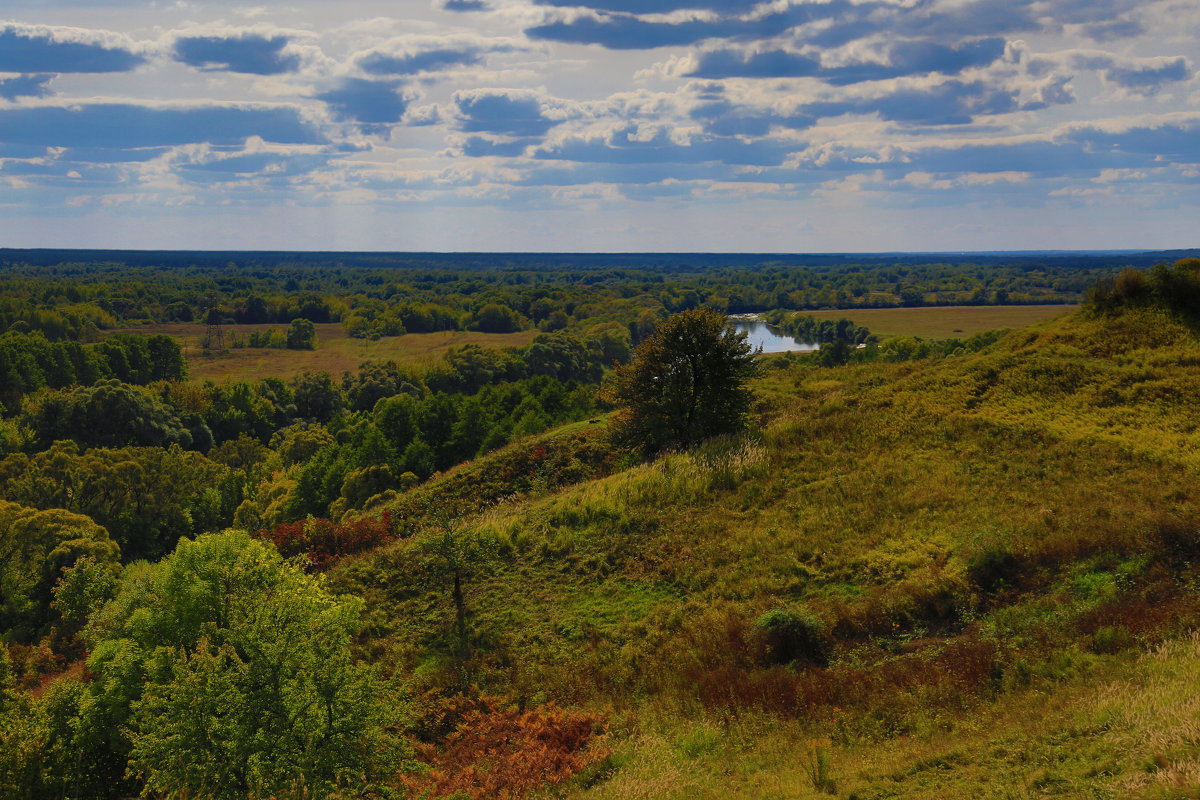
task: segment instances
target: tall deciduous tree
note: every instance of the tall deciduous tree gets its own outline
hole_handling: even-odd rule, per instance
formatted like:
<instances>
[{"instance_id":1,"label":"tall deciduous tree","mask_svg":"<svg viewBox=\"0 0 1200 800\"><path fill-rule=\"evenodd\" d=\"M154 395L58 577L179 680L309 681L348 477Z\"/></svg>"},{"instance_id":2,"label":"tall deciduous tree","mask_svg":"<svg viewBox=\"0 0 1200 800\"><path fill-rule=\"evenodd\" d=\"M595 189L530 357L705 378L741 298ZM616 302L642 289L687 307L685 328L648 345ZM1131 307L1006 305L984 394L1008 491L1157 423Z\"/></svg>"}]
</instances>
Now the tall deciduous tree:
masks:
<instances>
[{"instance_id":1,"label":"tall deciduous tree","mask_svg":"<svg viewBox=\"0 0 1200 800\"><path fill-rule=\"evenodd\" d=\"M63 509L40 510L0 500L0 634L12 634L19 639L32 637L38 626L48 620L52 587L62 568L71 566L81 558L89 556L102 564L115 566L119 559L119 548L110 538L107 531L89 518Z\"/></svg>"},{"instance_id":2,"label":"tall deciduous tree","mask_svg":"<svg viewBox=\"0 0 1200 800\"><path fill-rule=\"evenodd\" d=\"M157 565L140 564L126 571L116 598L95 615L85 634L93 650L88 665L94 676L75 703L67 752L79 754L64 771L86 770L86 774L63 776L84 788L71 796L129 796L137 785L123 785L123 778L139 778L146 794L227 799L280 796L303 789L312 798L326 797L342 779L366 782L392 774L400 765L405 748L384 733L388 705L383 687L369 668L355 662L350 651L363 603L355 597L337 597L295 563L286 562L269 546L238 531L181 541L176 551ZM88 739L94 731L105 731L104 737Z\"/></svg>"},{"instance_id":3,"label":"tall deciduous tree","mask_svg":"<svg viewBox=\"0 0 1200 800\"><path fill-rule=\"evenodd\" d=\"M604 390L606 399L619 407L613 421L613 435L620 442L650 454L672 446L687 447L711 436L735 432L744 426L753 395L745 383L758 371L753 353L743 334L734 331L723 314L705 307L682 312L663 322L653 334L638 345L631 363L618 368Z\"/></svg>"}]
</instances>

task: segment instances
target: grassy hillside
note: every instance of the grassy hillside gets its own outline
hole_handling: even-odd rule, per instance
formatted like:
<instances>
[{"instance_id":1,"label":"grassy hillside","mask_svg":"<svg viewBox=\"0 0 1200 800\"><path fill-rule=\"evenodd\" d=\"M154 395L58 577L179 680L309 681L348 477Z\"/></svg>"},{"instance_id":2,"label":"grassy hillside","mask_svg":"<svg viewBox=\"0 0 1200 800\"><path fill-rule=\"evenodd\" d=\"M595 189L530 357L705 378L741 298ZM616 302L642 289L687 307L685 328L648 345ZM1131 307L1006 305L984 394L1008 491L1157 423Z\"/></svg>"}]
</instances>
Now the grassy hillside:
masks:
<instances>
[{"instance_id":1,"label":"grassy hillside","mask_svg":"<svg viewBox=\"0 0 1200 800\"><path fill-rule=\"evenodd\" d=\"M803 315L832 320L849 318L857 325L864 326L878 336L917 336L925 338L945 338L968 337L980 332L1004 328L1018 328L1060 317L1077 309L1076 305L1024 305L1020 306L955 306L803 311Z\"/></svg>"},{"instance_id":2,"label":"grassy hillside","mask_svg":"<svg viewBox=\"0 0 1200 800\"><path fill-rule=\"evenodd\" d=\"M331 581L368 599L369 649L386 664L411 672L414 691L447 679L533 704L551 700L598 710L610 717L608 760L555 793L588 797L919 797L1195 797L1200 788L1193 706L1200 649L1189 635L1200 623L1196 559L1200 554L1199 342L1194 331L1161 312L1142 308L1111 316L1072 315L1016 331L981 353L935 361L822 368L802 359L774 361L759 382L758 432L623 469L596 446L603 426L586 424L512 446L427 485L394 509L414 535L335 569ZM461 570L470 643L459 643L448 566L455 557ZM469 503L470 487L488 486L487 503Z\"/></svg>"}]
</instances>

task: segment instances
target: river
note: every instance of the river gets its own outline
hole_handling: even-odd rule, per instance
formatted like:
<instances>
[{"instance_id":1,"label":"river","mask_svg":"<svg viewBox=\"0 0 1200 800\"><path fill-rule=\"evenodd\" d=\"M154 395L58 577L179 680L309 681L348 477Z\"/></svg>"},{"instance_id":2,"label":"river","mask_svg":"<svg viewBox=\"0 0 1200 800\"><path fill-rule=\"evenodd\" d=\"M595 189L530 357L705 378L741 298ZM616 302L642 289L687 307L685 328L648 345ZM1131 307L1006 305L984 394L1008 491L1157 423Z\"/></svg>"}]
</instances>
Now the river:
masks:
<instances>
[{"instance_id":1,"label":"river","mask_svg":"<svg viewBox=\"0 0 1200 800\"><path fill-rule=\"evenodd\" d=\"M747 342L756 349L761 347L762 353L801 352L812 352L820 349L819 344L800 342L787 334L783 334L771 328L764 321L739 318L732 318L731 323L732 327L739 332L743 331L747 332Z\"/></svg>"}]
</instances>

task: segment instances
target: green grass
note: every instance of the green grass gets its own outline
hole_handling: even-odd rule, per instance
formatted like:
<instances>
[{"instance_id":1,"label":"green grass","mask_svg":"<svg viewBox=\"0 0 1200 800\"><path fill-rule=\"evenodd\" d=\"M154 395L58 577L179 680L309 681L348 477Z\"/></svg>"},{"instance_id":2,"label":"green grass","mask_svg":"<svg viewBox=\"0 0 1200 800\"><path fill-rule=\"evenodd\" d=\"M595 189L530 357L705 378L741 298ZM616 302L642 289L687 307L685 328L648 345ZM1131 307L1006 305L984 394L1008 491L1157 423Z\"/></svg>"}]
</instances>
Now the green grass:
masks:
<instances>
[{"instance_id":1,"label":"green grass","mask_svg":"<svg viewBox=\"0 0 1200 800\"><path fill-rule=\"evenodd\" d=\"M915 336L925 338L961 338L985 331L1003 328L1020 328L1043 321L1057 318L1076 310L1077 306L1060 305L1022 306L969 306L808 311L800 313L820 318L837 319L846 318L880 336Z\"/></svg>"},{"instance_id":2,"label":"green grass","mask_svg":"<svg viewBox=\"0 0 1200 800\"><path fill-rule=\"evenodd\" d=\"M618 751L618 767L607 780L586 789L577 784L547 795L592 800L635 798L827 798L832 795L817 789L812 762L822 754L827 764L825 773L840 798L935 800L973 796L985 800L1022 800L1042 797L1135 800L1196 797L1200 787L1200 756L1195 744L1200 733L1200 703L1195 676L1200 668L1200 639L1193 635L1120 656L1093 660L1085 669L1064 680L1039 680L1035 686L1005 694L1001 702L982 703L969 714L952 716L930 709L919 732L871 742L844 736L836 723L823 725L753 715L734 721L649 715Z\"/></svg>"},{"instance_id":3,"label":"green grass","mask_svg":"<svg viewBox=\"0 0 1200 800\"><path fill-rule=\"evenodd\" d=\"M210 355L204 353L200 345L206 326L196 323L177 323L139 327L115 332L162 333L176 337L183 347L191 380L238 381L275 377L289 379L307 371L324 371L338 377L344 371L356 372L361 362L394 360L399 363L420 368L431 366L451 348L471 344L494 348L518 347L531 343L538 331L525 331L509 334L451 331L388 337L373 341L348 337L341 323L316 324L318 345L313 351L258 348L229 349L222 353ZM275 328L286 331L285 325L225 325L224 330L227 343L233 335L247 336L251 331Z\"/></svg>"},{"instance_id":4,"label":"green grass","mask_svg":"<svg viewBox=\"0 0 1200 800\"><path fill-rule=\"evenodd\" d=\"M861 364L827 370L799 360L762 377L755 433L621 470L611 463L556 483L527 481L512 495L489 489L495 503L469 507L460 498L521 465L518 451L544 445L568 460L571 448L596 453L599 426L580 426L515 445L420 488L424 506L459 508L469 524L497 544L498 559L466 585L472 625L481 646L470 680L489 691L609 709L618 725L612 775L597 784L559 790L583 797L818 797L810 769L821 752L840 797L1194 797L1200 784L1186 716L1167 707L1195 693L1196 647L1138 659L1132 654L1200 627L1196 558L1200 555L1200 432L1192 399L1200 395L1196 334L1163 313L1143 310L1108 319L1076 315L1014 332L981 353L922 362ZM452 613L445 588L436 583L421 556L421 503L398 504L417 535L343 565L330 576L336 586L364 594L371 611L370 645L399 667L416 670L415 689L433 683ZM812 612L832 631L830 668L773 666L763 661L753 622L770 609ZM982 583L974 567L996 551L1009 555L1004 579Z\"/></svg>"}]
</instances>

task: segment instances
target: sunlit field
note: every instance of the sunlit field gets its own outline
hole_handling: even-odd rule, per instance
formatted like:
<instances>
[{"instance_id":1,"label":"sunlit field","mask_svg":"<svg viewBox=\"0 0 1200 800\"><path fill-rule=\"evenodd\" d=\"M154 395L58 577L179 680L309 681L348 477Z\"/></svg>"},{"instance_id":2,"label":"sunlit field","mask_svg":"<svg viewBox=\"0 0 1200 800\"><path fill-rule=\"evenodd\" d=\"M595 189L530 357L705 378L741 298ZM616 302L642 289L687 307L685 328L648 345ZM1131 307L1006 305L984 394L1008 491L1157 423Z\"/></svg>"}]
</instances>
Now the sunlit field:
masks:
<instances>
[{"instance_id":1,"label":"sunlit field","mask_svg":"<svg viewBox=\"0 0 1200 800\"><path fill-rule=\"evenodd\" d=\"M251 332L272 329L286 331L287 325L222 325L227 351L220 353L205 353L200 346L206 327L198 322L147 326L122 330L127 333L164 333L179 339L184 348L190 379L224 381L256 380L267 377L288 379L307 371L325 371L337 376L345 371L356 372L361 362L393 360L401 364L421 366L433 364L451 348L468 344L499 348L519 347L530 343L537 334L536 330L497 334L463 331L443 331L431 333L414 333L372 341L348 337L341 323L316 324L318 348L313 351L260 348L230 348L230 343L237 337L247 338Z\"/></svg>"}]
</instances>

